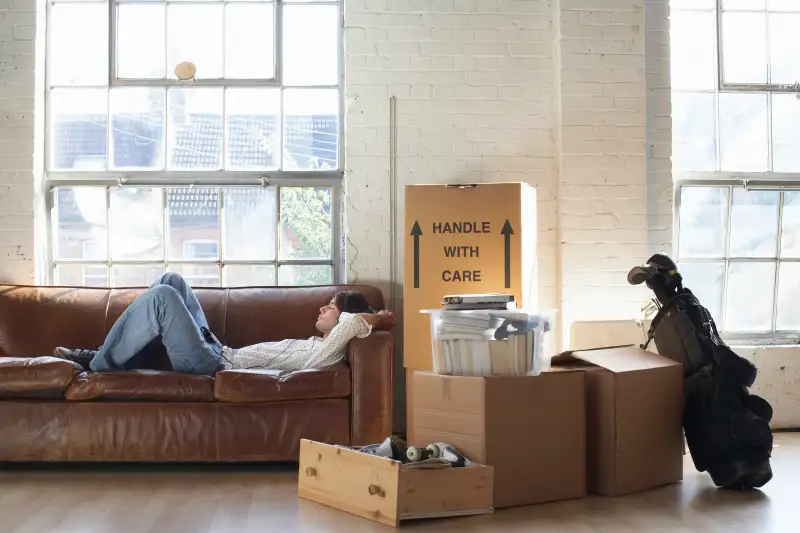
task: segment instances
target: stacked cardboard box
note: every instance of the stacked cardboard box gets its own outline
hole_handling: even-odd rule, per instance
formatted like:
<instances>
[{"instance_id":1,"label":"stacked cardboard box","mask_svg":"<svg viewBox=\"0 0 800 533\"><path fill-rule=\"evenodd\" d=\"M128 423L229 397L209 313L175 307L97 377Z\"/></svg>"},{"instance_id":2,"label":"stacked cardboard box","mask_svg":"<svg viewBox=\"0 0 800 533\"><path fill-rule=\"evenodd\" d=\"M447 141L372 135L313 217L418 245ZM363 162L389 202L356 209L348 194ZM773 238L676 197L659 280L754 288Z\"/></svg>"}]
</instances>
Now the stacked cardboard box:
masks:
<instances>
[{"instance_id":1,"label":"stacked cardboard box","mask_svg":"<svg viewBox=\"0 0 800 533\"><path fill-rule=\"evenodd\" d=\"M443 185L418 185L406 187L405 206L406 219L403 356L407 382L407 432L410 445L423 446L433 442L447 442L462 450L471 460L494 468L494 506L503 507L583 497L588 493L616 496L682 480L683 444L681 418L683 400L681 367L672 361L631 346L565 353L554 359L553 368L537 376L453 375L434 374L434 353L447 354L445 345L433 350L431 320L422 310L439 308L445 294L512 293L520 308L537 309L536 226L536 195L533 187L518 183L449 186ZM450 367L446 374L487 374L474 368ZM446 357L437 364L437 371L446 365ZM583 343L580 347L609 345Z\"/></svg>"},{"instance_id":2,"label":"stacked cardboard box","mask_svg":"<svg viewBox=\"0 0 800 533\"><path fill-rule=\"evenodd\" d=\"M537 230L536 188L523 183L494 183L465 185L412 185L405 188L405 213L403 351L403 363L406 370L406 432L413 438L414 391L413 378L414 371L429 371L433 370L430 319L419 311L440 308L443 296L450 294L505 293L513 295L519 307L535 307L537 302L537 268L536 264Z\"/></svg>"},{"instance_id":3,"label":"stacked cardboard box","mask_svg":"<svg viewBox=\"0 0 800 533\"><path fill-rule=\"evenodd\" d=\"M679 364L655 354L630 346L565 353L554 359L552 370L537 376L515 377L484 377L444 376L422 371L414 374L414 427L412 444L421 446L438 441L448 442L460 449L471 459L494 468L494 490L495 508L576 498L591 494L617 496L680 481L683 473L682 402L682 370Z\"/></svg>"}]
</instances>

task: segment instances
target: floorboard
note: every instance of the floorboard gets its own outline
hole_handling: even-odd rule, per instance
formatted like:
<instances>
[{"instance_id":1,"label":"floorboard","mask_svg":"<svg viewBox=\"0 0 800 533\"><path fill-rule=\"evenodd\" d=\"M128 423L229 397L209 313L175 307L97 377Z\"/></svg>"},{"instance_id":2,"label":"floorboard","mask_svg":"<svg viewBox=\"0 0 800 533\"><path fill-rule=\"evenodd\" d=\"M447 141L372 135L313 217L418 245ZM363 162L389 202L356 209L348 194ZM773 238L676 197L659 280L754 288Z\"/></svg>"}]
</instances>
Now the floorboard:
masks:
<instances>
[{"instance_id":1,"label":"floorboard","mask_svg":"<svg viewBox=\"0 0 800 533\"><path fill-rule=\"evenodd\" d=\"M0 533L230 533L281 532L360 533L392 531L387 527L297 498L295 465L174 466L140 465L108 466L21 466L0 467ZM650 532L659 533L738 532L800 532L800 433L777 433L772 467L776 475L763 491L747 492L718 491L707 476L696 472L687 455L684 482L618 499L592 497L579 500L496 511L493 515L408 523L401 529L423 532L526 532L603 533Z\"/></svg>"}]
</instances>

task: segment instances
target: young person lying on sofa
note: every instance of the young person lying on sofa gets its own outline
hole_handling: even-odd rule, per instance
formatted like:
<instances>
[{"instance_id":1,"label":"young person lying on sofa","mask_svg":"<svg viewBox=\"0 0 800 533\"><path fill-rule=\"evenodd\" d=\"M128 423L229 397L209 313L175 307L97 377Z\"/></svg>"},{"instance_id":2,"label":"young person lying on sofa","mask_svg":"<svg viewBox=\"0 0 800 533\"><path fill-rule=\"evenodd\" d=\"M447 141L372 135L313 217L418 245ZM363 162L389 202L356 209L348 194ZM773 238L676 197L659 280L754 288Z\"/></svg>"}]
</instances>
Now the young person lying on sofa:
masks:
<instances>
[{"instance_id":1,"label":"young person lying on sofa","mask_svg":"<svg viewBox=\"0 0 800 533\"><path fill-rule=\"evenodd\" d=\"M324 336L262 343L237 349L223 346L208 329L208 323L194 292L179 274L167 273L156 280L146 292L130 304L113 326L99 350L56 348L53 355L76 362L87 370L99 372L122 371L135 369L141 351L160 334L174 371L182 373L212 375L221 370L257 368L289 371L324 368L337 364L344 358L346 346L352 338L365 338L374 329L391 329L395 324L395 316L387 311L372 312L363 294L355 291L341 291L326 305L321 308L316 327Z\"/></svg>"}]
</instances>

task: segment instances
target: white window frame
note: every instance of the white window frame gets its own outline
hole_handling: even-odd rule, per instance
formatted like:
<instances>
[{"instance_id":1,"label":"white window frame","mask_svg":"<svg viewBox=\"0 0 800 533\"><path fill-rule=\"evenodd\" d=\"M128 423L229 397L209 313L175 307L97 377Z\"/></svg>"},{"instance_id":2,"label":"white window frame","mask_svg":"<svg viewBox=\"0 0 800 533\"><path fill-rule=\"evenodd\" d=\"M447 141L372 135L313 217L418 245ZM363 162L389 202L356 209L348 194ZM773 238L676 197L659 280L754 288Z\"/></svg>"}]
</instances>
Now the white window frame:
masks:
<instances>
[{"instance_id":1,"label":"white window frame","mask_svg":"<svg viewBox=\"0 0 800 533\"><path fill-rule=\"evenodd\" d=\"M682 259L679 254L680 215L681 189L685 187L725 187L731 189L728 196L727 215L726 242L724 256L712 258L690 258L685 261L694 263L710 263L723 261L725 265L723 273L721 312L724 313L726 302L727 287L730 263L741 262L753 262L774 263L776 267L772 299L772 325L770 331L752 332L720 331L722 337L727 341L742 345L775 345L800 343L800 330L777 330L778 295L780 286L780 263L800 262L800 258L768 257L732 257L729 252L732 210L733 188L742 188L749 191L773 191L781 193L778 217L778 226L776 255L780 253L780 245L783 214L783 193L800 190L800 184L789 185L778 182L752 182L748 180L713 178L704 180L693 179L675 182L676 193L673 205L673 225L676 259L680 263ZM722 325L723 316L714 316L718 326ZM691 289L691 283L687 283L687 287Z\"/></svg>"},{"instance_id":2,"label":"white window frame","mask_svg":"<svg viewBox=\"0 0 800 533\"><path fill-rule=\"evenodd\" d=\"M51 34L49 30L53 4L66 0L46 0L46 17L44 95L45 130L43 140L43 168L42 185L43 201L36 214L45 222L38 231L47 254L41 268L37 268L37 284L52 284L55 280L56 263L106 264L111 265L144 264L138 261L112 260L102 261L55 260L54 251L53 218L55 189L61 187L98 186L106 189L107 209L110 187L159 188L166 198L167 189L190 187L220 188L219 205L223 203L224 190L239 187L275 187L279 207L280 187L331 187L332 244L330 260L280 260L278 249L273 260L240 261L221 259L212 262L219 264L275 264L276 285L278 282L278 268L282 265L331 265L333 283L345 283L346 270L344 262L343 213L344 204L342 195L345 164L344 121L345 100L344 89L344 0L269 0L275 4L274 33L274 77L263 79L198 79L188 86L175 79L121 79L116 77L116 7L134 0L108 0L109 12L109 75L108 88L137 86L142 87L281 87L281 105L284 89L338 89L338 168L334 170L283 170L283 139L281 143L279 170L265 171L237 171L227 170L205 171L134 170L78 171L50 170L50 140L52 130L50 64ZM282 50L283 6L288 4L307 5L334 5L338 7L338 30L337 47L338 77L336 85L309 85L295 86L282 84L283 58ZM83 3L97 3L97 0L68 0L70 4ZM163 0L166 4L177 3L185 6L187 1ZM170 264L187 263L191 261L165 261ZM278 215L275 231L279 234L280 220ZM161 262L148 260L148 264ZM223 97L223 118L225 110ZM89 88L79 86L69 88ZM109 286L113 284L109 276Z\"/></svg>"},{"instance_id":3,"label":"white window frame","mask_svg":"<svg viewBox=\"0 0 800 533\"><path fill-rule=\"evenodd\" d=\"M680 262L680 208L681 188L685 186L738 187L754 191L775 191L780 192L800 190L800 172L773 172L772 119L772 94L796 94L800 99L800 79L793 84L742 84L725 82L723 69L724 65L722 31L723 0L715 0L716 40L715 60L716 72L716 88L704 90L672 90L673 94L683 92L715 94L715 132L717 169L720 164L719 93L766 93L771 96L767 99L768 138L768 172L696 171L673 171L674 196L673 201L673 240L676 260ZM713 259L693 258L686 260L695 263L706 261L718 261L724 259L725 267L722 289L723 313L727 288L729 263L738 261L771 262L776 263L776 279L773 297L773 326L770 332L744 332L724 331L720 333L726 341L742 345L775 345L800 343L800 331L776 331L779 278L778 270L781 262L798 262L800 259L786 258L763 258L729 257L727 243L725 257ZM726 240L730 239L731 208L733 193L728 198L728 226ZM709 12L710 8L695 8L682 6L675 11L696 11ZM781 238L783 195L781 201L778 217L779 230L777 239ZM739 10L763 13L763 9ZM722 317L713 317L719 322ZM796 13L800 13L800 2ZM766 38L769 42L769 30Z\"/></svg>"}]
</instances>

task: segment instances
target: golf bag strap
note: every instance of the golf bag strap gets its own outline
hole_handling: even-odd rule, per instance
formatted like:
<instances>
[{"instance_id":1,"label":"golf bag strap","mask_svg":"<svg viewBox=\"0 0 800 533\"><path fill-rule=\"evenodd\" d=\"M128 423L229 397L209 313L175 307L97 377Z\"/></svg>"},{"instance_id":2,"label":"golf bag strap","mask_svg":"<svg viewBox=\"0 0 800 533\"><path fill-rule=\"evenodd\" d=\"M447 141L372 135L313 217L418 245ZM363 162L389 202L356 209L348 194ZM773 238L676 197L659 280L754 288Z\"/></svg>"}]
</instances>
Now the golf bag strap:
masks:
<instances>
[{"instance_id":1,"label":"golf bag strap","mask_svg":"<svg viewBox=\"0 0 800 533\"><path fill-rule=\"evenodd\" d=\"M681 301L695 296L691 292L687 291L678 294L661 307L656 315L653 319L650 326L645 344L639 346L643 349L647 349L650 343L653 339L655 330L658 326L665 315L671 310Z\"/></svg>"}]
</instances>

